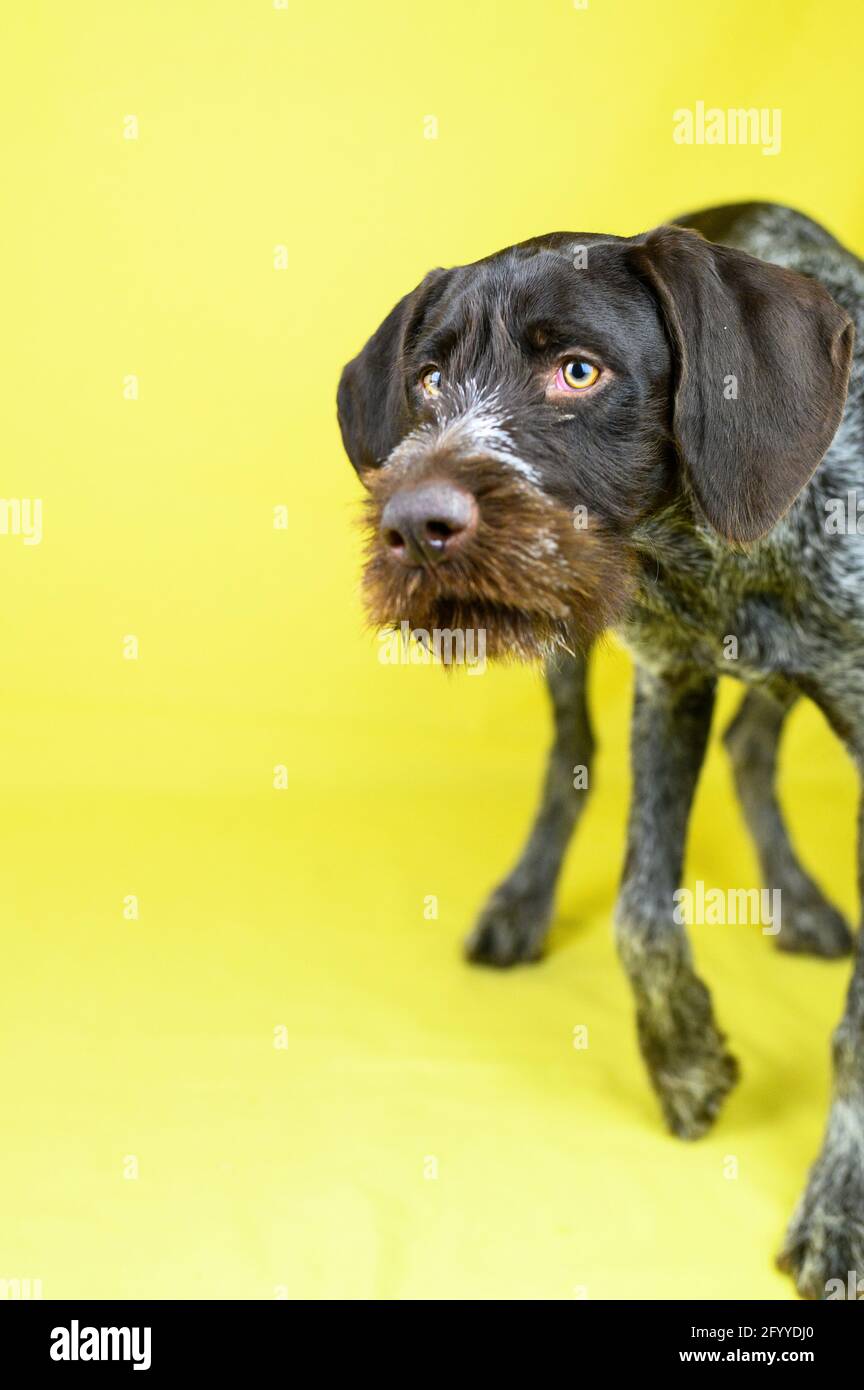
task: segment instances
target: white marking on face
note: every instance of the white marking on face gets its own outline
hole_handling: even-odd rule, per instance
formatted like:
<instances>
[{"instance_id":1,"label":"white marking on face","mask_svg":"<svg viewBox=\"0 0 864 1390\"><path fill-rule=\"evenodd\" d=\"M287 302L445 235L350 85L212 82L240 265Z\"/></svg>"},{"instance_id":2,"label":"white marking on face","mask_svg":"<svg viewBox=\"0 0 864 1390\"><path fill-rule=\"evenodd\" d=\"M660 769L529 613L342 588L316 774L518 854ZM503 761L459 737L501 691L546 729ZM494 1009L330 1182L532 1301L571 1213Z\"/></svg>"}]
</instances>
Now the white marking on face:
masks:
<instances>
[{"instance_id":1,"label":"white marking on face","mask_svg":"<svg viewBox=\"0 0 864 1390\"><path fill-rule=\"evenodd\" d=\"M405 463L437 448L451 448L457 453L480 452L509 468L537 487L541 480L539 471L515 452L512 438L502 422L498 392L493 388L482 391L472 379L450 389L440 401L435 403L436 421L422 424L403 439L390 454L386 464Z\"/></svg>"}]
</instances>

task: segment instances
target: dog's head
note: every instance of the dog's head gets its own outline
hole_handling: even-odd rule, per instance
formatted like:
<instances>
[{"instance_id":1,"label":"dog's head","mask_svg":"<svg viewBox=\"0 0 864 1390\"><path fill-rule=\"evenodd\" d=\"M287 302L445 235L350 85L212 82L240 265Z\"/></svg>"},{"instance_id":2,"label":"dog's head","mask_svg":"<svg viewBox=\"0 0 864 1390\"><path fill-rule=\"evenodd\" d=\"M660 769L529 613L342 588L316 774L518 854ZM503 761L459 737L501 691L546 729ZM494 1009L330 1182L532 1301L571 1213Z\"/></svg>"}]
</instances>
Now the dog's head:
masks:
<instances>
[{"instance_id":1,"label":"dog's head","mask_svg":"<svg viewBox=\"0 0 864 1390\"><path fill-rule=\"evenodd\" d=\"M670 225L635 239L558 233L523 243L469 266L433 271L395 307L359 355L344 370L338 392L339 421L346 450L369 493L370 543L364 583L371 617L381 627L406 622L418 629L485 629L488 655L538 656L556 645L585 644L624 613L631 592L634 558L631 537L640 520L677 499L732 543L760 538L781 517L822 459L842 416L851 355L851 321L818 283Z\"/></svg>"}]
</instances>

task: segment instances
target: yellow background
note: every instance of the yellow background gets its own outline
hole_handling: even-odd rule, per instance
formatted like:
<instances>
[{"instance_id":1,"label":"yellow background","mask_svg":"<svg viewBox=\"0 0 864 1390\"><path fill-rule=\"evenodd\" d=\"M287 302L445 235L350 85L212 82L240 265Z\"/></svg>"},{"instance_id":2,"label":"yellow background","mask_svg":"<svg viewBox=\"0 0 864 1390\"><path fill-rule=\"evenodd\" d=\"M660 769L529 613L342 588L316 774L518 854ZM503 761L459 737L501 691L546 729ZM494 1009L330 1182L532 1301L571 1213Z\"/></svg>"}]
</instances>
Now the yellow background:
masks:
<instances>
[{"instance_id":1,"label":"yellow background","mask_svg":"<svg viewBox=\"0 0 864 1390\"><path fill-rule=\"evenodd\" d=\"M629 662L610 644L594 676L595 714L602 742L595 797L565 875L548 959L537 968L491 974L462 964L459 944L486 892L516 852L531 812L548 730L542 684L533 670L495 670L478 679L381 665L358 606L358 486L340 449L333 401L338 372L398 297L432 265L462 262L547 229L635 231L696 206L754 196L798 203L862 250L859 4L591 0L584 11L563 0L329 3L259 0L28 0L3 19L3 496L44 499L43 543L0 536L2 1029L4 1069L0 1278L41 1278L45 1297L575 1298L786 1297L792 1292L771 1261L819 1140L828 1097L828 1036L840 1010L849 965L781 958L755 928L697 928L695 950L745 1074L712 1136L690 1147L665 1136L637 1054L629 998L609 936L626 805ZM785 795L807 860L844 908L854 910L853 777L812 709L799 711L785 749ZM714 750L699 794L687 873L718 887L758 882L722 755ZM672 110L696 103L781 108L783 152L673 144ZM589 1026L589 1049L573 1050L575 1025ZM439 896L439 920L423 919L427 894ZM140 897L140 920L122 915L129 894ZM139 659L124 660L125 636L138 637ZM127 376L139 377L139 400L123 398ZM127 115L139 119L138 140L122 138Z\"/></svg>"}]
</instances>

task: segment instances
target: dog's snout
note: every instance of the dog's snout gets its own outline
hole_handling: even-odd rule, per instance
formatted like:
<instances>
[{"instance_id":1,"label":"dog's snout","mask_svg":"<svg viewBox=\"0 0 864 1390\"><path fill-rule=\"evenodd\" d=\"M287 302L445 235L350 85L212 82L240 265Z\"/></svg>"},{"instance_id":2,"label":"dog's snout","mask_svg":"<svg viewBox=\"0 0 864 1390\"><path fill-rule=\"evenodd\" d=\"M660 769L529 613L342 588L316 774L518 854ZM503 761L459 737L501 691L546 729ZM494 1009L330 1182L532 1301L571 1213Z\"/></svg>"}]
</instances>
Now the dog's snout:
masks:
<instances>
[{"instance_id":1,"label":"dog's snout","mask_svg":"<svg viewBox=\"0 0 864 1390\"><path fill-rule=\"evenodd\" d=\"M409 565L435 563L449 555L476 530L478 513L475 499L470 493L450 483L436 481L418 487L403 489L391 497L384 508L381 519L381 536L386 547L394 557Z\"/></svg>"}]
</instances>

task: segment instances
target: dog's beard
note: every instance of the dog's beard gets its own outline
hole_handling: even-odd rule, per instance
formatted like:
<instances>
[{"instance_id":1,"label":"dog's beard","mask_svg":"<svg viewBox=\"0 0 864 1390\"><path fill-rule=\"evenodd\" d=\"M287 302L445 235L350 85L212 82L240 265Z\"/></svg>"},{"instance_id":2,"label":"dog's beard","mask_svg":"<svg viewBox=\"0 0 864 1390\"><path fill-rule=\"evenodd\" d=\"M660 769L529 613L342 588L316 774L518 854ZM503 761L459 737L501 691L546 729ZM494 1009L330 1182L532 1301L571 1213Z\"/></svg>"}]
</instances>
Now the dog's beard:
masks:
<instances>
[{"instance_id":1,"label":"dog's beard","mask_svg":"<svg viewBox=\"0 0 864 1390\"><path fill-rule=\"evenodd\" d=\"M396 629L406 622L413 631L485 631L485 654L491 659L536 660L558 649L585 648L622 614L630 593L629 568L623 546L589 518L582 529L572 513L501 463L483 458L409 466L393 465L367 478L366 519L369 529L363 587L369 620L377 628ZM406 566L388 553L380 538L381 515L388 499L406 483L411 486L440 476L475 495L479 513L476 533L439 564L424 568Z\"/></svg>"}]
</instances>

